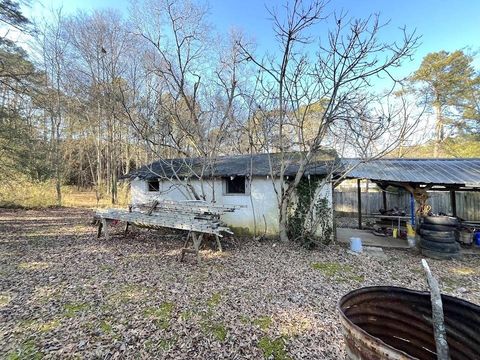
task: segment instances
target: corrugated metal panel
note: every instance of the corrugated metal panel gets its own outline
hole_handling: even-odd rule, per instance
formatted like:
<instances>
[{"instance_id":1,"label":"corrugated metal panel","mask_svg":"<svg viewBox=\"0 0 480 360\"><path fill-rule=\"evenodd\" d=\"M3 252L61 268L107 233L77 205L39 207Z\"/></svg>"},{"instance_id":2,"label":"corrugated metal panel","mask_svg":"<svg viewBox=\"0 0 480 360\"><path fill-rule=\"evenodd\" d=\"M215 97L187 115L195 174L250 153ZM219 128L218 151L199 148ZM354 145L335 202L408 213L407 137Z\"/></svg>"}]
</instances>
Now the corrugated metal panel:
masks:
<instances>
[{"instance_id":1,"label":"corrugated metal panel","mask_svg":"<svg viewBox=\"0 0 480 360\"><path fill-rule=\"evenodd\" d=\"M263 153L265 154L221 156L211 160L209 166L204 159L198 158L179 158L154 162L128 174L125 178L133 178L138 177L142 179L150 179L166 177L193 177L203 175L203 177L220 176L244 176L248 175L259 176L266 176L271 174L270 166L272 166L274 174L278 174L280 167L280 155L276 153L271 154ZM305 174L318 175L325 175L330 173L330 168L335 158L335 154L330 151L319 151L306 170ZM292 176L296 174L301 158L306 154L298 152L285 153L285 161L286 165L285 175Z\"/></svg>"},{"instance_id":2,"label":"corrugated metal panel","mask_svg":"<svg viewBox=\"0 0 480 360\"><path fill-rule=\"evenodd\" d=\"M402 182L433 184L443 184L480 186L480 159L384 159L372 160L368 162L361 163L356 159L344 159L343 161L346 168L358 165L348 172L348 177L353 178L361 178L379 181Z\"/></svg>"},{"instance_id":3,"label":"corrugated metal panel","mask_svg":"<svg viewBox=\"0 0 480 360\"><path fill-rule=\"evenodd\" d=\"M370 179L376 181L404 182L426 184L441 184L472 185L480 187L480 159L380 159L362 163L357 159L342 159L343 169L338 170L339 174L355 165L353 169L349 171L347 177L354 178ZM151 179L161 177L170 177L199 176L203 172L203 177L216 176L231 176L246 175L263 176L270 175L270 162L272 163L273 173L278 175L279 169L279 154L256 154L252 155L239 155L218 157L212 162L212 166L202 169L203 160L198 158L176 159L158 161L130 173L127 177L132 178L139 177L145 179ZM334 163L332 154L328 152L321 152L313 162L307 167L306 174L323 175L330 173L331 168ZM302 153L288 153L286 156L288 165L284 175L295 176Z\"/></svg>"}]
</instances>

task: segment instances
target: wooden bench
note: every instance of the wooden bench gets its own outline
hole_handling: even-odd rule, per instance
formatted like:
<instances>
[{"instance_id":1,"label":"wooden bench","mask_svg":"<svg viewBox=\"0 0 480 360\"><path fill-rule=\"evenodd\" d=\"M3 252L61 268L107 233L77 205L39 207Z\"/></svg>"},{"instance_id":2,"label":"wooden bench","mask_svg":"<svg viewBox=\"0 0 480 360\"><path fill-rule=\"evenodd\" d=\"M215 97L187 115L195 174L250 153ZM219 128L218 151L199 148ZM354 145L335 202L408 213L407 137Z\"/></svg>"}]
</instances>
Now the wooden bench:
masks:
<instances>
[{"instance_id":1,"label":"wooden bench","mask_svg":"<svg viewBox=\"0 0 480 360\"><path fill-rule=\"evenodd\" d=\"M109 237L107 228L108 220L112 220L125 222L125 235L128 231L129 225L132 224L140 227L155 228L168 228L184 230L188 232L185 242L178 260L183 261L185 254L190 253L195 254L199 263L200 261L199 249L205 235L210 234L215 236L218 251L222 251L220 239L223 233L232 233L229 228L222 223L220 218L224 213L233 212L242 206L212 204L202 201L189 201L179 202L162 200L164 201L154 201L150 204L131 205L128 210L124 209L115 209L97 210L95 216L99 221L97 238L101 237L102 229L106 239ZM189 247L192 242L193 248Z\"/></svg>"}]
</instances>

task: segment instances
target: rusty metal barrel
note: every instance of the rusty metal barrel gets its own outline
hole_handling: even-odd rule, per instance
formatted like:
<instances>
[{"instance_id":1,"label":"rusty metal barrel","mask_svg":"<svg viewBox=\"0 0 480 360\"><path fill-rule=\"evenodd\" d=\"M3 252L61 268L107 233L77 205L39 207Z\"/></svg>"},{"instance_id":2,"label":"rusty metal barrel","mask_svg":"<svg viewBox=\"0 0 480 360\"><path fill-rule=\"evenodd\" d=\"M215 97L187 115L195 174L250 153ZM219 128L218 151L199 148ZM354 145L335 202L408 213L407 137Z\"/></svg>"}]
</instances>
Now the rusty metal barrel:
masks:
<instances>
[{"instance_id":1,"label":"rusty metal barrel","mask_svg":"<svg viewBox=\"0 0 480 360\"><path fill-rule=\"evenodd\" d=\"M355 290L342 297L338 304L338 308L343 329L348 358L353 360L362 359L433 359L437 359L433 332L430 293L417 291L398 287L378 286L380 287L366 287ZM442 295L445 323L450 354L452 360L462 359L469 360L480 359L480 307L472 303L450 296Z\"/></svg>"}]
</instances>

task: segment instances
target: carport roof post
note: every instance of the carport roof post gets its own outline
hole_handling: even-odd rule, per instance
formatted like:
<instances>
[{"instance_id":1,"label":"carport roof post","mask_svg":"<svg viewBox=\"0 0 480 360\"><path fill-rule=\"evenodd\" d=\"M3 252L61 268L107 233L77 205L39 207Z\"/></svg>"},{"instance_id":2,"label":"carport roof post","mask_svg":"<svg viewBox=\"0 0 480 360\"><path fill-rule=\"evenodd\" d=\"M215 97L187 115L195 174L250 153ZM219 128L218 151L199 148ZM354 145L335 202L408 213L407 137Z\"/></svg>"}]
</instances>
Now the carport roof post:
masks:
<instances>
[{"instance_id":1,"label":"carport roof post","mask_svg":"<svg viewBox=\"0 0 480 360\"><path fill-rule=\"evenodd\" d=\"M357 192L358 218L358 227L361 231L362 227L362 212L361 193L361 179L357 179Z\"/></svg>"}]
</instances>

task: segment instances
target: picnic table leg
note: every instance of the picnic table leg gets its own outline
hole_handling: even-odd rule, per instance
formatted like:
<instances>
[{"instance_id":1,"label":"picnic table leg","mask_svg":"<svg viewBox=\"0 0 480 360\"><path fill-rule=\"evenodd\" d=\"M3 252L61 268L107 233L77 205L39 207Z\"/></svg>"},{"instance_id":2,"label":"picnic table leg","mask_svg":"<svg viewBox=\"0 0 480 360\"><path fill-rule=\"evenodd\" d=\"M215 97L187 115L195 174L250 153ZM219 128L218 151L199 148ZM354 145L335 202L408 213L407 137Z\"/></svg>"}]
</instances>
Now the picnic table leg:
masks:
<instances>
[{"instance_id":1,"label":"picnic table leg","mask_svg":"<svg viewBox=\"0 0 480 360\"><path fill-rule=\"evenodd\" d=\"M106 241L107 240L109 240L109 238L107 226L107 222L105 218L102 218L102 225Z\"/></svg>"},{"instance_id":2,"label":"picnic table leg","mask_svg":"<svg viewBox=\"0 0 480 360\"><path fill-rule=\"evenodd\" d=\"M192 235L193 238L193 242L196 255L197 259L197 263L200 264L201 262L199 251L200 246L203 238L203 234L198 235L198 236L195 234Z\"/></svg>"},{"instance_id":3,"label":"picnic table leg","mask_svg":"<svg viewBox=\"0 0 480 360\"><path fill-rule=\"evenodd\" d=\"M188 234L183 247L180 254L179 261L182 262L184 258L185 253L191 253L195 254L197 259L197 263L200 264L201 260L199 251L203 238L203 234L198 235L192 231L191 230ZM189 248L188 249L188 245L190 240L191 239L193 243L193 249Z\"/></svg>"},{"instance_id":4,"label":"picnic table leg","mask_svg":"<svg viewBox=\"0 0 480 360\"><path fill-rule=\"evenodd\" d=\"M215 235L217 247L217 249L219 252L223 252L222 246L220 240L220 239L218 235Z\"/></svg>"},{"instance_id":5,"label":"picnic table leg","mask_svg":"<svg viewBox=\"0 0 480 360\"><path fill-rule=\"evenodd\" d=\"M98 238L100 238L102 230L103 224L103 220L99 220L98 225L97 239Z\"/></svg>"},{"instance_id":6,"label":"picnic table leg","mask_svg":"<svg viewBox=\"0 0 480 360\"><path fill-rule=\"evenodd\" d=\"M129 222L126 222L125 228L124 231L124 235L126 235L127 234L129 229L129 224L130 226Z\"/></svg>"},{"instance_id":7,"label":"picnic table leg","mask_svg":"<svg viewBox=\"0 0 480 360\"><path fill-rule=\"evenodd\" d=\"M188 249L187 247L190 239L191 233L190 231L187 235L184 245L182 249L181 254L179 261L182 262L184 258L185 253L189 250Z\"/></svg>"}]
</instances>

